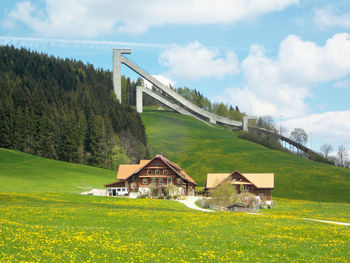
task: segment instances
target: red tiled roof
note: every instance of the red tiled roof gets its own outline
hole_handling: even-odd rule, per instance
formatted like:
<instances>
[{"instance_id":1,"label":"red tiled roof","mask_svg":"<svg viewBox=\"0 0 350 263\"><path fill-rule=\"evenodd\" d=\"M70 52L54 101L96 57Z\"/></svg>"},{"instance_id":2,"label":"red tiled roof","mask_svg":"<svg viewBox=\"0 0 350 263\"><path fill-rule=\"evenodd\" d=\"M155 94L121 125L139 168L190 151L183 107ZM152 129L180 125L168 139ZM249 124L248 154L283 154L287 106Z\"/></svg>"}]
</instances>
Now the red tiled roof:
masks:
<instances>
[{"instance_id":1,"label":"red tiled roof","mask_svg":"<svg viewBox=\"0 0 350 263\"><path fill-rule=\"evenodd\" d=\"M117 179L122 180L124 180L139 169L141 165L139 164L133 164L131 165L119 165L117 176ZM143 159L142 161L144 161Z\"/></svg>"},{"instance_id":2,"label":"red tiled roof","mask_svg":"<svg viewBox=\"0 0 350 263\"><path fill-rule=\"evenodd\" d=\"M106 187L119 186L123 184L124 184L124 186L121 187L125 187L125 181L126 180L121 180L119 181L118 181L103 185Z\"/></svg>"}]
</instances>

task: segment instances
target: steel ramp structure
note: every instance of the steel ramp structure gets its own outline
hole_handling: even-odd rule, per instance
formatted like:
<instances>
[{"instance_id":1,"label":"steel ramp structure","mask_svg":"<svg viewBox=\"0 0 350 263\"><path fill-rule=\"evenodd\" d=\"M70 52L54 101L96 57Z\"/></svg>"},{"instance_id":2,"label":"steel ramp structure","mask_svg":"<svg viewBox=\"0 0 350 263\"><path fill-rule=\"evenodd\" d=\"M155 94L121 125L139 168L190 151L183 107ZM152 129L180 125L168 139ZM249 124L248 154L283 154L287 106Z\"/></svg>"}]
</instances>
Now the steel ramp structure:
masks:
<instances>
[{"instance_id":1,"label":"steel ramp structure","mask_svg":"<svg viewBox=\"0 0 350 263\"><path fill-rule=\"evenodd\" d=\"M182 107L168 101L167 99L148 89L143 87L138 87L137 92L136 103L138 112L142 112L142 93L145 93L159 101L167 106L180 113L195 117L195 118L207 121L213 124L218 124L231 126L240 128L244 130L248 130L248 119L257 119L254 117L245 116L242 122L230 119L214 114L203 109L192 103L162 83L139 66L124 56L122 54L131 54L131 49L113 49L113 82L116 95L119 100L121 100L121 64L125 65L171 97L183 106Z\"/></svg>"}]
</instances>

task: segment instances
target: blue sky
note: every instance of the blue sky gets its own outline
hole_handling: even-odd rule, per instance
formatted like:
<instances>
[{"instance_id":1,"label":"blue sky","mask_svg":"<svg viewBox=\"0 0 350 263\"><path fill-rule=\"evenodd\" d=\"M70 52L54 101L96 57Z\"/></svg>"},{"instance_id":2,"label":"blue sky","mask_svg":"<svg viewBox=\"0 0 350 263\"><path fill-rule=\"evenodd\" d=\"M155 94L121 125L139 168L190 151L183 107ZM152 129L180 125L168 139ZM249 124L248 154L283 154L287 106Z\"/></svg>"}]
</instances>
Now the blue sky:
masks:
<instances>
[{"instance_id":1,"label":"blue sky","mask_svg":"<svg viewBox=\"0 0 350 263\"><path fill-rule=\"evenodd\" d=\"M322 143L332 144L335 149L341 144L350 150L350 0L333 1L313 0L260 0L256 1L242 0L163 0L135 1L111 0L36 0L17 1L1 0L0 23L0 45L9 44L61 57L78 59L104 69L112 69L112 48L123 47L130 47L133 53L128 57L167 84L171 83L177 87L186 86L200 91L212 100L236 105L245 112L259 116L270 115L275 118L276 125L282 123L290 132L293 128L302 127L313 137L307 145L317 151ZM137 78L130 70L123 68L124 75Z\"/></svg>"}]
</instances>

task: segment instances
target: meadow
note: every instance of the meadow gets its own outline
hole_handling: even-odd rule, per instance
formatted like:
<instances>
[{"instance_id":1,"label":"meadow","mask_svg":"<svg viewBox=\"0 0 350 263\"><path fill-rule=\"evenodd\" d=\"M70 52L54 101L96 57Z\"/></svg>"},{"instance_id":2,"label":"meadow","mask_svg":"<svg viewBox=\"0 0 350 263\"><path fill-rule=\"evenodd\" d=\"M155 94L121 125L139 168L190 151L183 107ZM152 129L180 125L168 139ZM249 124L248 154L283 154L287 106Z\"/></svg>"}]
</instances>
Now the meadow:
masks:
<instances>
[{"instance_id":1,"label":"meadow","mask_svg":"<svg viewBox=\"0 0 350 263\"><path fill-rule=\"evenodd\" d=\"M116 171L104 169L78 164L59 161L43 158L13 150L0 148L0 192L55 192L78 193L94 188L103 188L105 184L115 181L116 176Z\"/></svg>"},{"instance_id":2,"label":"meadow","mask_svg":"<svg viewBox=\"0 0 350 263\"><path fill-rule=\"evenodd\" d=\"M63 193L0 193L0 262L149 262L301 262L348 262L350 258L350 227L301 220L296 217L271 214L261 216L242 213L219 212L207 213L191 210L177 202L168 200L112 198L104 197L83 196Z\"/></svg>"},{"instance_id":3,"label":"meadow","mask_svg":"<svg viewBox=\"0 0 350 263\"><path fill-rule=\"evenodd\" d=\"M153 155L160 153L177 163L196 181L199 186L204 186L207 173L228 173L237 170L244 173L275 173L275 188L272 193L274 197L304 200L328 202L350 203L350 169L347 169L309 160L294 154L269 149L256 143L238 138L238 134L222 127L211 126L187 116L171 112L157 111L147 108L141 115L146 128L147 137Z\"/></svg>"},{"instance_id":4,"label":"meadow","mask_svg":"<svg viewBox=\"0 0 350 263\"><path fill-rule=\"evenodd\" d=\"M271 209L259 210L260 215L225 212L205 213L189 209L180 203L169 200L116 198L77 195L91 188L103 188L104 184L114 181L117 172L88 166L51 160L7 149L0 149L0 262L245 262L350 262L350 227L302 220L308 218L350 222L349 175L347 170L314 162L289 154L270 150L254 143L238 139L236 134L220 127L212 127L187 117L172 113L154 112L145 112L142 116L146 125L148 137L153 153L161 152L167 157L177 162L201 184L207 172L220 172L235 169L254 172L275 172L275 189L272 194L276 205Z\"/></svg>"}]
</instances>

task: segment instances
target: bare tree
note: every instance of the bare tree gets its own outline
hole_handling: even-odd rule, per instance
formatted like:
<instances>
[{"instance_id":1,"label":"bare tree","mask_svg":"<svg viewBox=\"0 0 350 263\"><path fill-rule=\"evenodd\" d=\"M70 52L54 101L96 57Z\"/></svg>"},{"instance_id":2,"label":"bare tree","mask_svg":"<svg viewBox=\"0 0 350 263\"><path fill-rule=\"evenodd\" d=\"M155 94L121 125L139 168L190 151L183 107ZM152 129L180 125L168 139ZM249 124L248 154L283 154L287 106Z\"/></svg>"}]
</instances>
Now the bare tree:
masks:
<instances>
[{"instance_id":1,"label":"bare tree","mask_svg":"<svg viewBox=\"0 0 350 263\"><path fill-rule=\"evenodd\" d=\"M325 143L321 145L320 149L323 154L325 158L328 158L329 153L333 150L333 149L332 145Z\"/></svg>"},{"instance_id":2,"label":"bare tree","mask_svg":"<svg viewBox=\"0 0 350 263\"><path fill-rule=\"evenodd\" d=\"M279 127L279 134L283 136L285 136L283 135L288 133L288 129L285 127L281 125L283 124L280 124Z\"/></svg>"},{"instance_id":3,"label":"bare tree","mask_svg":"<svg viewBox=\"0 0 350 263\"><path fill-rule=\"evenodd\" d=\"M296 128L290 133L290 137L295 141L300 144L304 145L306 144L308 140L308 136L305 130L301 128Z\"/></svg>"},{"instance_id":4,"label":"bare tree","mask_svg":"<svg viewBox=\"0 0 350 263\"><path fill-rule=\"evenodd\" d=\"M338 147L337 156L338 154L339 164L342 166L344 166L347 154L346 148L342 145L339 145Z\"/></svg>"}]
</instances>

